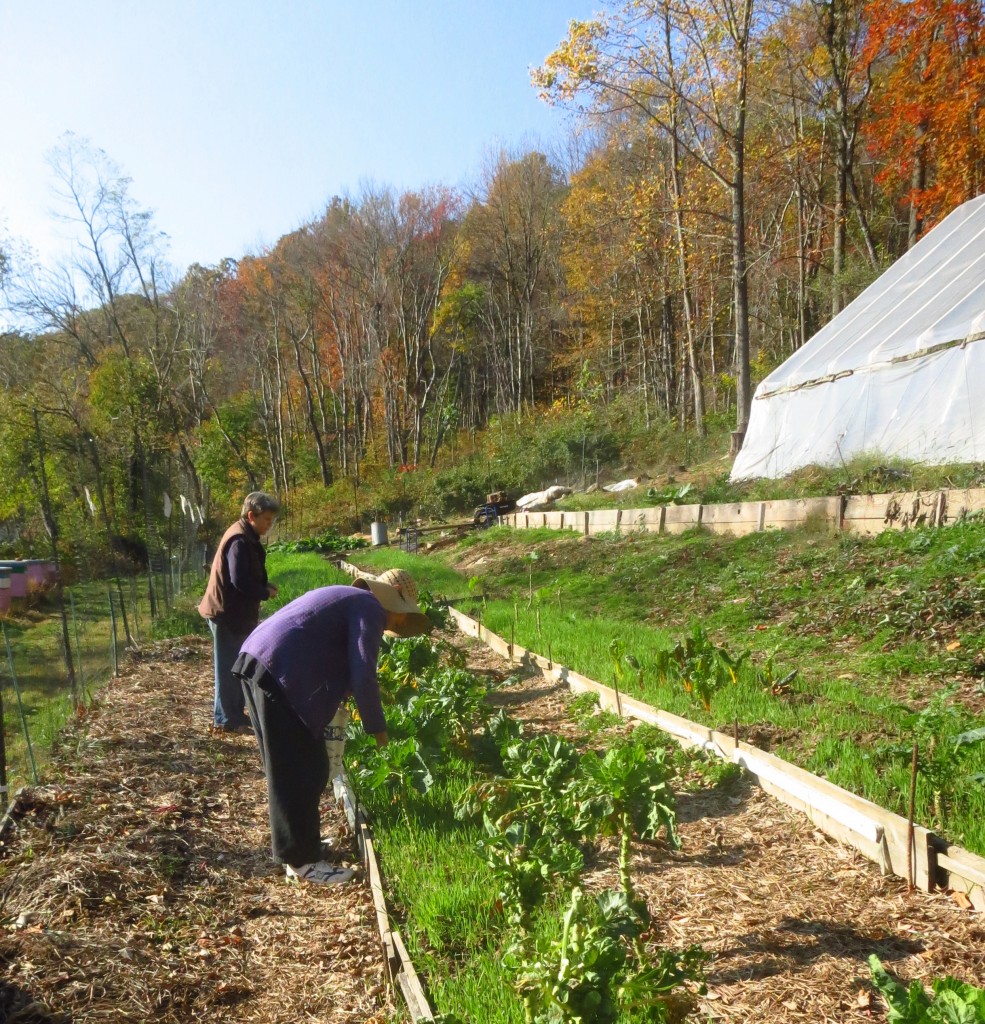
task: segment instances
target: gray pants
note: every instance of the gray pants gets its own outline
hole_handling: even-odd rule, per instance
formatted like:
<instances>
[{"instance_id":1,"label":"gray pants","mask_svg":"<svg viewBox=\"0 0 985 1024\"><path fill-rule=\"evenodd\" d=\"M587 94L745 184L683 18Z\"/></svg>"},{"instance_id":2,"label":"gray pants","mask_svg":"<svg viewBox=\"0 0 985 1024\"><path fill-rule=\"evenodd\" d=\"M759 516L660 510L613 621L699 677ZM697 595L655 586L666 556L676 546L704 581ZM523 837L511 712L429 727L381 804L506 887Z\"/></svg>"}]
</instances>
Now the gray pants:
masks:
<instances>
[{"instance_id":1,"label":"gray pants","mask_svg":"<svg viewBox=\"0 0 985 1024\"><path fill-rule=\"evenodd\" d=\"M214 698L214 726L232 729L250 724L245 714L245 704L242 686L238 677L231 672L241 646L252 630L233 629L218 620L207 619L214 643L214 671L215 675Z\"/></svg>"}]
</instances>

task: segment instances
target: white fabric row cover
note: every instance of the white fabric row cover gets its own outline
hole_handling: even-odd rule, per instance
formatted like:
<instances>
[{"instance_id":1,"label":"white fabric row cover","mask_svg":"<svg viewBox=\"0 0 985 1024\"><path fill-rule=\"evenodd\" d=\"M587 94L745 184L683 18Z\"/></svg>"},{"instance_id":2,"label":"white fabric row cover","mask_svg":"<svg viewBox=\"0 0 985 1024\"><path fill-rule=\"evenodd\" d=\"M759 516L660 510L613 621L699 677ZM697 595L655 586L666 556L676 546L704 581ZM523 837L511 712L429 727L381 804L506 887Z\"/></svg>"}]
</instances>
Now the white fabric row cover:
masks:
<instances>
[{"instance_id":1,"label":"white fabric row cover","mask_svg":"<svg viewBox=\"0 0 985 1024\"><path fill-rule=\"evenodd\" d=\"M985 461L985 194L955 210L759 385L755 393L747 434L730 476L734 480L758 477L778 478L807 465L838 465L863 452L933 464Z\"/></svg>"}]
</instances>

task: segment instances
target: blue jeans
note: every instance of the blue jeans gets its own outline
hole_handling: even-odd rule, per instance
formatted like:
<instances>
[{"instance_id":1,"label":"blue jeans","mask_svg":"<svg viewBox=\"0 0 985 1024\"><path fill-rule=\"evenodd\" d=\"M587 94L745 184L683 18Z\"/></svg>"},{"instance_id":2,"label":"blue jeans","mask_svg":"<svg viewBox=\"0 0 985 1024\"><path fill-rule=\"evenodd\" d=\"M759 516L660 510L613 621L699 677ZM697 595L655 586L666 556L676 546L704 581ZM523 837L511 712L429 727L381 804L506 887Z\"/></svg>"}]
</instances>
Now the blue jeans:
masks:
<instances>
[{"instance_id":1,"label":"blue jeans","mask_svg":"<svg viewBox=\"0 0 985 1024\"><path fill-rule=\"evenodd\" d=\"M241 681L231 670L242 644L250 633L232 629L218 621L208 618L209 628L213 635L215 684L214 689L214 726L231 729L249 724L245 711L245 699Z\"/></svg>"}]
</instances>

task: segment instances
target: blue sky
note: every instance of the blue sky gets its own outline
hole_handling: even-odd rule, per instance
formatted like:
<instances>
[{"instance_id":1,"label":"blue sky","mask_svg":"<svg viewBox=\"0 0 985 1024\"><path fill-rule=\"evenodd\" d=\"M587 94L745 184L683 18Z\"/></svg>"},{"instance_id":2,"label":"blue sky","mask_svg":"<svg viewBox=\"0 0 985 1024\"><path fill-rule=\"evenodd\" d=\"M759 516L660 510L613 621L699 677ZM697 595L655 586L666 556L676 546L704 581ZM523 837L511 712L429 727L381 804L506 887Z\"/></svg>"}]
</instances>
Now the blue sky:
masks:
<instances>
[{"instance_id":1,"label":"blue sky","mask_svg":"<svg viewBox=\"0 0 985 1024\"><path fill-rule=\"evenodd\" d=\"M144 0L0 0L0 232L29 242L46 262L64 248L64 227L52 218L51 174L44 157L66 130L87 138L112 158L132 180L131 193L171 238L171 260L181 269L193 262L208 264L267 245L322 209L331 195L357 192L366 181L406 190L436 183L464 186L477 177L485 155L501 145L549 144L567 133L565 115L541 102L529 82L529 72L563 39L569 20L589 17L600 5L598 0L166 0L158 5Z\"/></svg>"}]
</instances>

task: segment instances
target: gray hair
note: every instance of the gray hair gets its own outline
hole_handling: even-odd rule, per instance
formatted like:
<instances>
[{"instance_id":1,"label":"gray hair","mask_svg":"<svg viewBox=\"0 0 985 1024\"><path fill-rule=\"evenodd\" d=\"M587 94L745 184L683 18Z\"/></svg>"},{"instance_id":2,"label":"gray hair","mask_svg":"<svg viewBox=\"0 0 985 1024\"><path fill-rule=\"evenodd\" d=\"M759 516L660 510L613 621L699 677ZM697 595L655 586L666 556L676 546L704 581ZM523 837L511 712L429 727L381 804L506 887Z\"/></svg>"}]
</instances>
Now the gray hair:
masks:
<instances>
[{"instance_id":1,"label":"gray hair","mask_svg":"<svg viewBox=\"0 0 985 1024\"><path fill-rule=\"evenodd\" d=\"M241 517L246 519L251 512L256 516L266 512L278 512L281 504L275 496L266 492L256 491L248 494L245 499L242 508Z\"/></svg>"}]
</instances>

